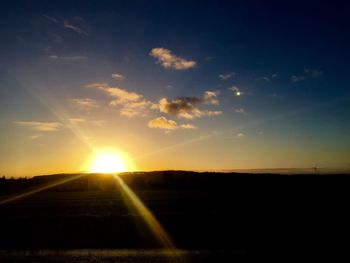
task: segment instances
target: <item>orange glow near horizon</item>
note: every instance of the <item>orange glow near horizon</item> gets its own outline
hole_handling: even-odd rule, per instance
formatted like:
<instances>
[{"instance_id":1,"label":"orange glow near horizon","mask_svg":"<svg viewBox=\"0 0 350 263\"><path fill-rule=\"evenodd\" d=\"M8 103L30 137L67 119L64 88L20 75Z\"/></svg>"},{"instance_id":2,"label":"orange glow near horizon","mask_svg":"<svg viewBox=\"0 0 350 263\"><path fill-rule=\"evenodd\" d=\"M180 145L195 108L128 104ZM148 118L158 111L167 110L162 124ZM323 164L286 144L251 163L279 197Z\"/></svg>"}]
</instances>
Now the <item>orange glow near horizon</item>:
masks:
<instances>
[{"instance_id":1,"label":"orange glow near horizon","mask_svg":"<svg viewBox=\"0 0 350 263\"><path fill-rule=\"evenodd\" d=\"M134 166L130 158L126 154L121 152L114 149L102 149L96 151L90 158L85 166L88 172L97 173L111 173L128 172L134 170Z\"/></svg>"}]
</instances>

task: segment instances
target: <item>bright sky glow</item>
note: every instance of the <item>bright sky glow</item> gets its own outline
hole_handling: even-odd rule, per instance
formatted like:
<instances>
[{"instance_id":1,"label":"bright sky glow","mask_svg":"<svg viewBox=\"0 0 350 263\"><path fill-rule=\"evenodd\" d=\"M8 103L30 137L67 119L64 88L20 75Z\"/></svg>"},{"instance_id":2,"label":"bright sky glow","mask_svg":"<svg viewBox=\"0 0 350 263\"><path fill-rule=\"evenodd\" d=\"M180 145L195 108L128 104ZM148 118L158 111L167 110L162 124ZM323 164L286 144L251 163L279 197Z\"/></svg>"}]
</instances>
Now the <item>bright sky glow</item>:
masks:
<instances>
[{"instance_id":1,"label":"bright sky glow","mask_svg":"<svg viewBox=\"0 0 350 263\"><path fill-rule=\"evenodd\" d=\"M219 170L273 168L350 168L350 95L349 82L350 40L346 25L350 24L350 5L336 1L325 4L317 2L297 4L293 1L270 2L254 0L249 2L241 1L204 2L199 5L197 1L175 1L165 4L159 1L128 1L122 4L116 1L49 1L44 5L38 2L19 4L15 1L4 3L0 11L0 40L2 53L0 63L0 175L20 176L93 170L106 172L138 169L143 170ZM96 150L104 147L119 150L128 155L104 156L95 156Z\"/></svg>"},{"instance_id":2,"label":"bright sky glow","mask_svg":"<svg viewBox=\"0 0 350 263\"><path fill-rule=\"evenodd\" d=\"M93 162L90 169L90 172L97 173L113 173L129 171L128 170L124 161L121 157L114 154L108 153L102 153L98 155L97 155L95 160Z\"/></svg>"}]
</instances>

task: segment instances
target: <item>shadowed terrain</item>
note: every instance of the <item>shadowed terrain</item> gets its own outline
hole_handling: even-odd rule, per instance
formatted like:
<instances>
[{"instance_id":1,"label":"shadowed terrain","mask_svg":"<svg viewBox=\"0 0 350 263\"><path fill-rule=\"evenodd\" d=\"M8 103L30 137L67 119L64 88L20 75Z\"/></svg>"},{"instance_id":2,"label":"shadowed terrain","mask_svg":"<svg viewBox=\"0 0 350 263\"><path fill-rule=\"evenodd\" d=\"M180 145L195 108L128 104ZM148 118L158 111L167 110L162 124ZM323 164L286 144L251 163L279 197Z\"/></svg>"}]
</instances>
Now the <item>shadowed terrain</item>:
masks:
<instances>
[{"instance_id":1,"label":"shadowed terrain","mask_svg":"<svg viewBox=\"0 0 350 263\"><path fill-rule=\"evenodd\" d=\"M346 253L349 244L347 238L350 234L349 217L347 211L350 195L348 188L350 175L289 175L221 173L201 173L177 171L164 171L166 172L127 173L119 175L156 217L174 243L177 249L188 251L210 251L224 255L315 255ZM87 174L70 181L14 201L4 202L0 205L0 225L1 231L0 250L25 250L34 251L40 249L56 250L85 249L161 249L162 247L142 220L143 215L131 210L118 184L111 175ZM0 180L1 201L9 198L77 175L50 175L24 180Z\"/></svg>"}]
</instances>

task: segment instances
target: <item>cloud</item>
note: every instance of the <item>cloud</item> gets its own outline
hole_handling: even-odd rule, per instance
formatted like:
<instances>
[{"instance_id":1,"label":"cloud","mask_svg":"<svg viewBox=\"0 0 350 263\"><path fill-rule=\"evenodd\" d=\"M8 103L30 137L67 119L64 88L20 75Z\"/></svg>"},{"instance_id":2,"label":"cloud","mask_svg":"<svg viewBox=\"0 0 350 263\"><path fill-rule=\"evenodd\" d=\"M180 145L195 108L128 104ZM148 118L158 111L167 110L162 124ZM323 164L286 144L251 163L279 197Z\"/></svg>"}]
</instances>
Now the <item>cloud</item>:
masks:
<instances>
[{"instance_id":1,"label":"cloud","mask_svg":"<svg viewBox=\"0 0 350 263\"><path fill-rule=\"evenodd\" d=\"M266 81L269 82L270 80L270 78L265 76L266 77L261 77L261 79Z\"/></svg>"},{"instance_id":2,"label":"cloud","mask_svg":"<svg viewBox=\"0 0 350 263\"><path fill-rule=\"evenodd\" d=\"M170 90L174 89L174 86L170 85L167 85L165 88L165 89Z\"/></svg>"},{"instance_id":3,"label":"cloud","mask_svg":"<svg viewBox=\"0 0 350 263\"><path fill-rule=\"evenodd\" d=\"M149 121L148 123L148 127L150 128L154 128L170 130L183 129L196 129L196 126L195 126L191 124L186 124L178 125L176 121L170 120L165 117L161 116L161 117L156 118Z\"/></svg>"},{"instance_id":4,"label":"cloud","mask_svg":"<svg viewBox=\"0 0 350 263\"><path fill-rule=\"evenodd\" d=\"M193 97L178 97L174 99L162 98L159 102L159 110L162 112L179 117L177 118L192 119L197 118L205 116L214 116L222 114L222 111L217 111L201 110L195 105L206 104L212 104L216 105L219 104L217 97L217 93L212 91L206 91L203 98Z\"/></svg>"},{"instance_id":5,"label":"cloud","mask_svg":"<svg viewBox=\"0 0 350 263\"><path fill-rule=\"evenodd\" d=\"M43 17L44 17L48 20L56 24L60 23L59 22L57 19L48 15L43 15Z\"/></svg>"},{"instance_id":6,"label":"cloud","mask_svg":"<svg viewBox=\"0 0 350 263\"><path fill-rule=\"evenodd\" d=\"M299 76L293 75L290 77L290 81L294 83L305 80L306 78L306 76Z\"/></svg>"},{"instance_id":7,"label":"cloud","mask_svg":"<svg viewBox=\"0 0 350 263\"><path fill-rule=\"evenodd\" d=\"M237 108L233 111L236 113L245 114L246 112L244 108Z\"/></svg>"},{"instance_id":8,"label":"cloud","mask_svg":"<svg viewBox=\"0 0 350 263\"><path fill-rule=\"evenodd\" d=\"M246 136L245 135L244 133L238 133L236 136L237 139L240 139Z\"/></svg>"},{"instance_id":9,"label":"cloud","mask_svg":"<svg viewBox=\"0 0 350 263\"><path fill-rule=\"evenodd\" d=\"M210 91L205 91L203 102L206 104L210 104L217 105L219 104L219 102L217 98L218 92Z\"/></svg>"},{"instance_id":10,"label":"cloud","mask_svg":"<svg viewBox=\"0 0 350 263\"><path fill-rule=\"evenodd\" d=\"M216 57L214 56L208 56L203 59L206 61L210 61L216 59Z\"/></svg>"},{"instance_id":11,"label":"cloud","mask_svg":"<svg viewBox=\"0 0 350 263\"><path fill-rule=\"evenodd\" d=\"M155 107L153 103L145 99L142 99L142 100L131 102L126 103L122 104L122 107L120 111L120 114L123 116L129 117L140 116L144 117L148 115L147 112L148 114L149 109L154 109ZM113 103L113 102L114 101L110 102Z\"/></svg>"},{"instance_id":12,"label":"cloud","mask_svg":"<svg viewBox=\"0 0 350 263\"><path fill-rule=\"evenodd\" d=\"M35 135L31 135L29 138L32 140L36 140L42 136L38 134L33 134Z\"/></svg>"},{"instance_id":13,"label":"cloud","mask_svg":"<svg viewBox=\"0 0 350 263\"><path fill-rule=\"evenodd\" d=\"M318 78L323 76L323 71L316 69L305 69L304 72L304 74L299 76L293 75L290 77L290 81L294 83L297 82L305 80L309 78Z\"/></svg>"},{"instance_id":14,"label":"cloud","mask_svg":"<svg viewBox=\"0 0 350 263\"><path fill-rule=\"evenodd\" d=\"M131 117L138 116L147 116L148 111L151 109L155 109L158 107L154 103L144 98L141 94L131 91L125 89L120 87L114 87L104 83L95 83L85 86L89 88L94 88L102 91L108 94L112 99L109 104L112 106L118 106L121 108L119 113L123 116Z\"/></svg>"},{"instance_id":15,"label":"cloud","mask_svg":"<svg viewBox=\"0 0 350 263\"><path fill-rule=\"evenodd\" d=\"M191 124L183 124L179 126L181 127L179 128L186 129L196 129L197 127Z\"/></svg>"},{"instance_id":16,"label":"cloud","mask_svg":"<svg viewBox=\"0 0 350 263\"><path fill-rule=\"evenodd\" d=\"M103 120L94 120L83 118L70 118L69 121L72 125L79 125L83 124L97 126L102 126L104 122Z\"/></svg>"},{"instance_id":17,"label":"cloud","mask_svg":"<svg viewBox=\"0 0 350 263\"><path fill-rule=\"evenodd\" d=\"M240 90L237 86L232 86L234 87L228 88L233 91L235 97L236 96L241 96L245 93L244 92Z\"/></svg>"},{"instance_id":18,"label":"cloud","mask_svg":"<svg viewBox=\"0 0 350 263\"><path fill-rule=\"evenodd\" d=\"M87 120L83 118L70 118L69 121L70 122L73 124L78 124L85 123Z\"/></svg>"},{"instance_id":19,"label":"cloud","mask_svg":"<svg viewBox=\"0 0 350 263\"><path fill-rule=\"evenodd\" d=\"M48 33L48 34L52 40L54 42L58 44L61 44L63 41L64 40L62 36L58 34L54 33Z\"/></svg>"},{"instance_id":20,"label":"cloud","mask_svg":"<svg viewBox=\"0 0 350 263\"><path fill-rule=\"evenodd\" d=\"M124 75L117 73L115 73L111 75L113 79L118 80L124 80L125 79Z\"/></svg>"},{"instance_id":21,"label":"cloud","mask_svg":"<svg viewBox=\"0 0 350 263\"><path fill-rule=\"evenodd\" d=\"M29 121L16 121L13 123L19 126L26 127L36 131L49 132L54 132L59 130L64 126L62 123L56 122L47 122Z\"/></svg>"},{"instance_id":22,"label":"cloud","mask_svg":"<svg viewBox=\"0 0 350 263\"><path fill-rule=\"evenodd\" d=\"M178 70L182 70L189 69L197 66L197 62L191 60L187 60L183 58L175 56L170 50L161 47L159 48L153 48L149 54L153 57L157 59L157 63L162 65L163 67L168 68L173 68Z\"/></svg>"},{"instance_id":23,"label":"cloud","mask_svg":"<svg viewBox=\"0 0 350 263\"><path fill-rule=\"evenodd\" d=\"M151 128L157 128L162 129L173 130L178 128L178 126L176 122L172 120L169 120L162 116L163 117L160 117L153 119L148 122L148 127Z\"/></svg>"},{"instance_id":24,"label":"cloud","mask_svg":"<svg viewBox=\"0 0 350 263\"><path fill-rule=\"evenodd\" d=\"M230 73L221 74L220 73L219 78L223 80L229 79L236 76L238 74L234 72L228 72Z\"/></svg>"},{"instance_id":25,"label":"cloud","mask_svg":"<svg viewBox=\"0 0 350 263\"><path fill-rule=\"evenodd\" d=\"M88 58L85 56L61 56L55 55L51 55L49 56L48 57L48 58L56 60L72 60L70 61L77 60L84 60Z\"/></svg>"},{"instance_id":26,"label":"cloud","mask_svg":"<svg viewBox=\"0 0 350 263\"><path fill-rule=\"evenodd\" d=\"M313 78L318 78L323 76L323 71L316 69L305 69L304 71L306 75L307 75Z\"/></svg>"},{"instance_id":27,"label":"cloud","mask_svg":"<svg viewBox=\"0 0 350 263\"><path fill-rule=\"evenodd\" d=\"M278 75L277 74L273 74L270 76L265 76L257 79L259 80L263 80L267 82L269 82L278 77Z\"/></svg>"},{"instance_id":28,"label":"cloud","mask_svg":"<svg viewBox=\"0 0 350 263\"><path fill-rule=\"evenodd\" d=\"M99 108L99 105L97 101L93 99L87 98L83 98L81 99L74 99L70 100L75 104L75 106L82 110L88 110L96 108Z\"/></svg>"},{"instance_id":29,"label":"cloud","mask_svg":"<svg viewBox=\"0 0 350 263\"><path fill-rule=\"evenodd\" d=\"M88 36L88 33L84 30L76 25L72 25L74 24L70 21L66 19L63 22L63 26L66 28L71 30L79 34L83 35Z\"/></svg>"}]
</instances>

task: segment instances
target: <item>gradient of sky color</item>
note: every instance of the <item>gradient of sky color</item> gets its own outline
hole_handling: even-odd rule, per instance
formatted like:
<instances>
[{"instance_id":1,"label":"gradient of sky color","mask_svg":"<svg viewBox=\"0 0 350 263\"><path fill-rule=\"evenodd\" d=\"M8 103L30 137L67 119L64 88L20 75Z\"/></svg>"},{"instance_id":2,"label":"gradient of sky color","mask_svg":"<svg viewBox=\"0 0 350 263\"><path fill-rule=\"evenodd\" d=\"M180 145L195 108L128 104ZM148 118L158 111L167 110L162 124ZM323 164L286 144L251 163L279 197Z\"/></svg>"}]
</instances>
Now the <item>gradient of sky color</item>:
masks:
<instances>
[{"instance_id":1,"label":"gradient of sky color","mask_svg":"<svg viewBox=\"0 0 350 263\"><path fill-rule=\"evenodd\" d=\"M348 167L350 162L350 90L349 86L350 36L348 26L350 22L350 4L345 1L230 1L217 1L210 3L191 1L5 1L1 3L0 52L0 173L13 176L80 171L94 149L117 148L131 157L137 170L185 169L190 170L208 170L311 167L315 165L330 168Z\"/></svg>"}]
</instances>

